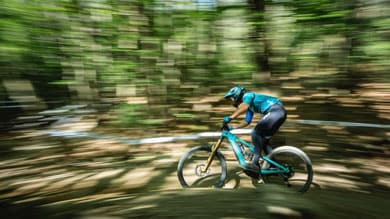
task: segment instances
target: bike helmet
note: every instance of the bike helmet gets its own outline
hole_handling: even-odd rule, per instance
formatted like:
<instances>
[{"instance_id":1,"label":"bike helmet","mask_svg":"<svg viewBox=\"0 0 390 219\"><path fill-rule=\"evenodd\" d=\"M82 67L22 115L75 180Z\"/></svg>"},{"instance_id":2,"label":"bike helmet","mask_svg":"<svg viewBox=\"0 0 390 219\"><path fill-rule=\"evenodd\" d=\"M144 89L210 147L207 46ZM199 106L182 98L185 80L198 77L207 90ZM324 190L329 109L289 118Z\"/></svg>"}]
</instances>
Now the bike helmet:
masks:
<instances>
[{"instance_id":1,"label":"bike helmet","mask_svg":"<svg viewBox=\"0 0 390 219\"><path fill-rule=\"evenodd\" d=\"M227 99L231 98L233 102L233 106L236 107L242 102L242 98L246 91L247 90L243 87L239 85L236 85L228 91L224 97Z\"/></svg>"}]
</instances>

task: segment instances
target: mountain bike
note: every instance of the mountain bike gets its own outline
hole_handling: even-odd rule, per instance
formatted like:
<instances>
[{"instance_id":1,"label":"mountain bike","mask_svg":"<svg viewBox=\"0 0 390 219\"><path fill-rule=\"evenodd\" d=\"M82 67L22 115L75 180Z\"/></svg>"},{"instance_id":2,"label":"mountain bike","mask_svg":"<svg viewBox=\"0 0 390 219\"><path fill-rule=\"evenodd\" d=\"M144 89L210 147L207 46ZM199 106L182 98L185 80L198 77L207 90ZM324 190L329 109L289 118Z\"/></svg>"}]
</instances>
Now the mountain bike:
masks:
<instances>
[{"instance_id":1,"label":"mountain bike","mask_svg":"<svg viewBox=\"0 0 390 219\"><path fill-rule=\"evenodd\" d=\"M221 134L217 142L213 145L197 146L192 148L183 155L179 161L177 170L178 180L183 188L204 187L215 187L220 188L224 186L227 175L227 166L225 157L219 149L225 139L228 141L232 147L235 156L238 161L240 166L245 166L245 163L251 160L253 155L254 146L232 133L229 127L223 123L221 130ZM310 187L313 177L313 172L311 160L303 151L293 146L281 146L276 148L267 156L261 155L260 159L262 162L260 165L259 173L261 177L261 181L265 183L281 184L302 193L306 192ZM257 179L252 178L252 182L256 185Z\"/></svg>"}]
</instances>

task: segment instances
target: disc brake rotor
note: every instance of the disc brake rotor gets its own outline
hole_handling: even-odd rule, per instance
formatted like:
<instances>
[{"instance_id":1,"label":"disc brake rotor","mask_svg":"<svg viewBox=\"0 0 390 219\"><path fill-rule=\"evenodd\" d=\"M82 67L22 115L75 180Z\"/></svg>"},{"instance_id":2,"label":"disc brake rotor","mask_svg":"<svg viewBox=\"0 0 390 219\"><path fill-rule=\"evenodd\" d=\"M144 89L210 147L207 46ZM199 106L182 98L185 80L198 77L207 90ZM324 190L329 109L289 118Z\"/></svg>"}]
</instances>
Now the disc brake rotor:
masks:
<instances>
[{"instance_id":1,"label":"disc brake rotor","mask_svg":"<svg viewBox=\"0 0 390 219\"><path fill-rule=\"evenodd\" d=\"M201 177L207 176L210 172L210 168L206 169L208 170L204 172L202 171L205 165L203 164L198 164L195 169L195 172L196 176Z\"/></svg>"}]
</instances>

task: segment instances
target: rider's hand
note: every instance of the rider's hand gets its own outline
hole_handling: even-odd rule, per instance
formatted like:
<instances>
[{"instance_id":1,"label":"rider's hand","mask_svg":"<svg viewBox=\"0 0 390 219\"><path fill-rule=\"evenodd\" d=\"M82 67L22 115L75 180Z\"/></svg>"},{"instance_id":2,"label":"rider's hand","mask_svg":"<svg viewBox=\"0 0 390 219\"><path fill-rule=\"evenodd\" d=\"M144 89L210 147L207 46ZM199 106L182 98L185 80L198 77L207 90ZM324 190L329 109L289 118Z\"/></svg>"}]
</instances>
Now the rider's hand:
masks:
<instances>
[{"instance_id":1,"label":"rider's hand","mask_svg":"<svg viewBox=\"0 0 390 219\"><path fill-rule=\"evenodd\" d=\"M223 119L223 123L226 124L230 122L231 120L230 116L225 116Z\"/></svg>"}]
</instances>

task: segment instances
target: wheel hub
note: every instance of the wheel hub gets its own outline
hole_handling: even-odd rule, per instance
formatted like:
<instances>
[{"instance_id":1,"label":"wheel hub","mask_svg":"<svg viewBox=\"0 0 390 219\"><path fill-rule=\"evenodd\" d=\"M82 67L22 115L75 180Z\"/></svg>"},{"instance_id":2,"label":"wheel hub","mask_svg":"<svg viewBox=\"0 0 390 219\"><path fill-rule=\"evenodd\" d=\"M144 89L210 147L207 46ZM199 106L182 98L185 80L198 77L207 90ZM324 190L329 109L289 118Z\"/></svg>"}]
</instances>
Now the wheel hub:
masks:
<instances>
[{"instance_id":1,"label":"wheel hub","mask_svg":"<svg viewBox=\"0 0 390 219\"><path fill-rule=\"evenodd\" d=\"M205 171L203 171L203 170L205 166L204 164L198 164L195 168L195 172L196 176L201 177L207 176L210 172L210 168L209 168Z\"/></svg>"},{"instance_id":2,"label":"wheel hub","mask_svg":"<svg viewBox=\"0 0 390 219\"><path fill-rule=\"evenodd\" d=\"M287 164L284 164L284 166L288 169L288 173L283 173L282 175L287 179L288 179L294 176L295 173L292 167Z\"/></svg>"}]
</instances>

